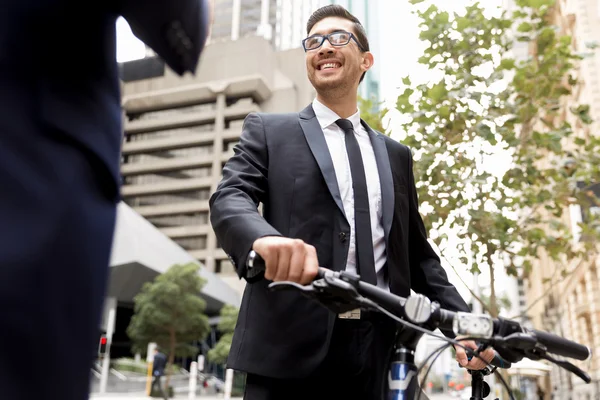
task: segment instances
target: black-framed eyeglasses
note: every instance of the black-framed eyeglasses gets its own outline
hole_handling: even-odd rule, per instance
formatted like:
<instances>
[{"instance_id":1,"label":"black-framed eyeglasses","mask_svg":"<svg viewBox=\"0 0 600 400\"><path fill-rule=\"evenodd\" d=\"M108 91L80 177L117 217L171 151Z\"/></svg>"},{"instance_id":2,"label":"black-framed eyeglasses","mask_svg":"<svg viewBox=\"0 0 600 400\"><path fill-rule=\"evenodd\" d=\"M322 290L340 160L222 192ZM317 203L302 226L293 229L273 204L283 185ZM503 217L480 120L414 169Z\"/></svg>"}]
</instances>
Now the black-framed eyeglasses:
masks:
<instances>
[{"instance_id":1,"label":"black-framed eyeglasses","mask_svg":"<svg viewBox=\"0 0 600 400\"><path fill-rule=\"evenodd\" d=\"M310 36L306 38L302 41L303 47L305 51L313 50L321 47L325 40L327 39L332 46L339 47L347 45L351 41L349 40L354 40L362 52L366 51L360 43L354 34L349 32L343 31L337 31L325 35L317 34Z\"/></svg>"}]
</instances>

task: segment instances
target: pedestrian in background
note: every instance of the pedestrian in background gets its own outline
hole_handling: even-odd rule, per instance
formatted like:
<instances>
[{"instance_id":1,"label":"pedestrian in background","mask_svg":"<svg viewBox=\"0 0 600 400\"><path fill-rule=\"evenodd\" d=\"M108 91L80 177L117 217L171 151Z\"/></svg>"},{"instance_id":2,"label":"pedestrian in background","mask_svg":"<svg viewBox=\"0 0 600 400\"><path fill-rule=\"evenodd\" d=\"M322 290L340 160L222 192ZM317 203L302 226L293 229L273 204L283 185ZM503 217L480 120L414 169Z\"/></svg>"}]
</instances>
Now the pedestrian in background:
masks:
<instances>
[{"instance_id":1,"label":"pedestrian in background","mask_svg":"<svg viewBox=\"0 0 600 400\"><path fill-rule=\"evenodd\" d=\"M163 397L166 400L168 399L168 395L163 386L161 380L165 373L165 369L167 364L167 356L161 352L158 347L154 349L153 368L153 372L152 370L153 378L151 392L157 386ZM167 387L167 392L169 389Z\"/></svg>"}]
</instances>

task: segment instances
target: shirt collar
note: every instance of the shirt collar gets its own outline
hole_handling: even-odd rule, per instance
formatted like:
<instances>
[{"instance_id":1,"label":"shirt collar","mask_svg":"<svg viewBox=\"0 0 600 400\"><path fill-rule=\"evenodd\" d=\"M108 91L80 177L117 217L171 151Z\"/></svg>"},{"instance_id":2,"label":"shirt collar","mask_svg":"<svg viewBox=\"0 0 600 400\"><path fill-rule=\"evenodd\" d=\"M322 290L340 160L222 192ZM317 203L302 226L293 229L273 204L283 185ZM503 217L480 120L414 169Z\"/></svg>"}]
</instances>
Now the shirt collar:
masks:
<instances>
[{"instance_id":1,"label":"shirt collar","mask_svg":"<svg viewBox=\"0 0 600 400\"><path fill-rule=\"evenodd\" d=\"M325 129L335 123L341 117L334 112L315 98L312 104L314 112L321 127L321 129ZM352 122L354 130L357 132L361 124L360 115L360 111L358 108L355 113L346 119Z\"/></svg>"}]
</instances>

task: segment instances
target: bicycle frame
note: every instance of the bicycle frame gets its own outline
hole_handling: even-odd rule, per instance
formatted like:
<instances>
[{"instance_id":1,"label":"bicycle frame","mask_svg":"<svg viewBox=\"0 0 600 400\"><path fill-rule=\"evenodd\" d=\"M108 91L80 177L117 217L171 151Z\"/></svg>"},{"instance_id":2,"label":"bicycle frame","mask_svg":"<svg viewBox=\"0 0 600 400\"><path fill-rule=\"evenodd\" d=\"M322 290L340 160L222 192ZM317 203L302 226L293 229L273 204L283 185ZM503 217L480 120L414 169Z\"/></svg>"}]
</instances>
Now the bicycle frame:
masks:
<instances>
[{"instance_id":1,"label":"bicycle frame","mask_svg":"<svg viewBox=\"0 0 600 400\"><path fill-rule=\"evenodd\" d=\"M387 393L386 400L412 400L416 399L419 392L419 386L417 374L417 367L414 361L416 346L423 334L400 326L396 336L396 344L393 350L393 354L390 361L388 373L384 380L386 383ZM423 400L427 398L422 395Z\"/></svg>"}]
</instances>

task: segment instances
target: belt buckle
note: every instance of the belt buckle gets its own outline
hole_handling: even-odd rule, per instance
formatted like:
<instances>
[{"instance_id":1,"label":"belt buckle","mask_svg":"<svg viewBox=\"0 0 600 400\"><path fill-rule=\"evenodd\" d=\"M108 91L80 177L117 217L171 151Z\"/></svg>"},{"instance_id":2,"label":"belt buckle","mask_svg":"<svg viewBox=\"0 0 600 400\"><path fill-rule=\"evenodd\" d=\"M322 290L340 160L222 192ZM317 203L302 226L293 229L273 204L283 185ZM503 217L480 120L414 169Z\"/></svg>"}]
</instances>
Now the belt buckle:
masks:
<instances>
[{"instance_id":1,"label":"belt buckle","mask_svg":"<svg viewBox=\"0 0 600 400\"><path fill-rule=\"evenodd\" d=\"M355 309L342 313L338 314L338 318L343 319L360 319L361 317L361 309Z\"/></svg>"}]
</instances>

